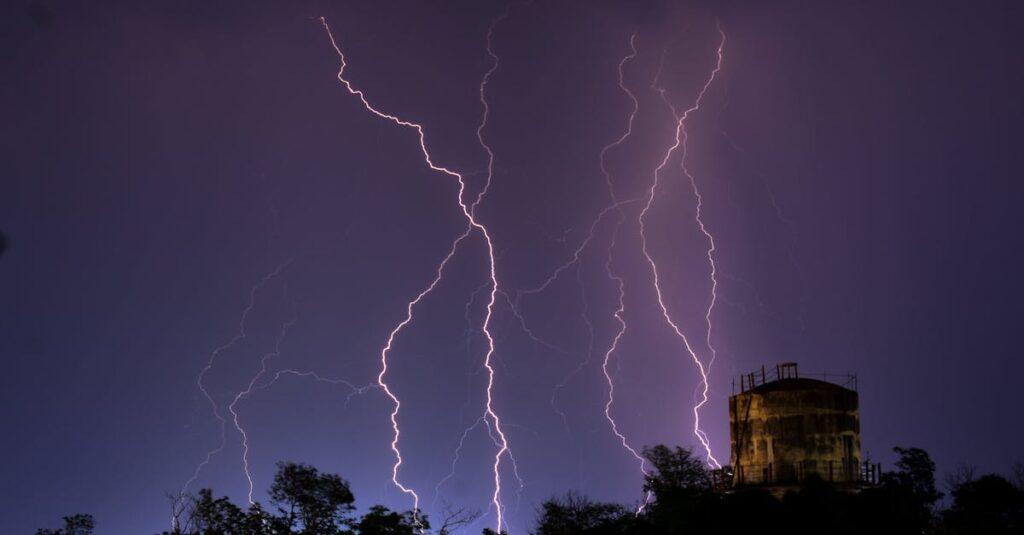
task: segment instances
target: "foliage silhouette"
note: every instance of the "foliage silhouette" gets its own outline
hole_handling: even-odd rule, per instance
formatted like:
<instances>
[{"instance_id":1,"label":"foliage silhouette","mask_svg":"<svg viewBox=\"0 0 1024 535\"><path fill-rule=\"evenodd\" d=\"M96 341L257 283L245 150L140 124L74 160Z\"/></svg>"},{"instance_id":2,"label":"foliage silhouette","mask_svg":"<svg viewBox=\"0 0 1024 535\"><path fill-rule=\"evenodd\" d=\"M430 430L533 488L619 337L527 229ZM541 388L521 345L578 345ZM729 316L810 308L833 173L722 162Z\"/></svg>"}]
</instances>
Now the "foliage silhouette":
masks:
<instances>
[{"instance_id":1,"label":"foliage silhouette","mask_svg":"<svg viewBox=\"0 0 1024 535\"><path fill-rule=\"evenodd\" d=\"M412 511L396 513L376 504L360 519L354 518L355 498L348 483L338 475L321 473L314 467L298 463L278 463L276 473L269 491L270 502L277 510L273 512L264 510L262 504L254 503L245 511L225 497L215 498L211 489L202 489L194 496L189 495L173 498L172 503L175 514L175 529L163 535L411 535L419 532ZM419 515L417 519L424 530L430 527L425 515Z\"/></svg>"},{"instance_id":2,"label":"foliage silhouette","mask_svg":"<svg viewBox=\"0 0 1024 535\"><path fill-rule=\"evenodd\" d=\"M952 491L954 501L951 508L943 512L942 533L951 534L1015 534L1024 532L1024 491L1000 475L990 474L962 484Z\"/></svg>"},{"instance_id":3,"label":"foliage silhouette","mask_svg":"<svg viewBox=\"0 0 1024 535\"><path fill-rule=\"evenodd\" d=\"M305 535L342 533L344 527L351 524L355 498L347 482L337 475L331 474L320 474L317 469L307 465L292 463L278 463L278 469L270 490L271 503L275 505L289 528L298 527L300 533Z\"/></svg>"},{"instance_id":4,"label":"foliage silhouette","mask_svg":"<svg viewBox=\"0 0 1024 535\"><path fill-rule=\"evenodd\" d=\"M77 514L63 517L64 527L57 529L41 529L37 530L36 535L92 535L95 525L93 517L88 514Z\"/></svg>"},{"instance_id":5,"label":"foliage silhouette","mask_svg":"<svg viewBox=\"0 0 1024 535\"><path fill-rule=\"evenodd\" d=\"M594 502L583 496L572 492L559 499L553 499L542 504L536 535L572 535L582 533L598 535L637 534L645 533L646 523L643 517L635 515L622 505Z\"/></svg>"},{"instance_id":6,"label":"foliage silhouette","mask_svg":"<svg viewBox=\"0 0 1024 535\"><path fill-rule=\"evenodd\" d=\"M595 502L574 493L551 499L539 511L535 535L598 535L627 534L676 535L680 534L721 535L760 533L859 535L879 534L996 535L1024 534L1024 481L1016 486L1006 479L995 475L974 479L971 471L963 470L953 476L953 506L937 513L935 507L942 495L935 487L935 466L926 451L916 448L895 448L898 458L893 471L884 473L879 484L852 491L839 489L817 477L807 477L797 488L779 489L747 488L724 492L714 487L715 475L686 449L656 446L643 451L653 469L645 478L644 491L652 493L654 499L640 515L622 505ZM1014 478L1020 478L1021 469L1014 468Z\"/></svg>"},{"instance_id":7,"label":"foliage silhouette","mask_svg":"<svg viewBox=\"0 0 1024 535\"><path fill-rule=\"evenodd\" d=\"M715 484L730 471L712 472L689 449L659 445L643 449L652 470L645 477L642 491L651 499L638 511L639 504L600 503L574 491L548 500L540 507L532 535L722 535L760 533L855 535L1024 535L1024 468L1016 465L1008 478L993 474L976 477L974 469L959 469L946 478L952 500L945 509L937 507L942 496L935 485L935 466L927 452L918 448L893 448L898 457L893 470L882 474L878 485L838 488L812 475L793 487L729 489ZM177 527L163 535L417 535L429 533L452 535L456 528L467 526L480 515L461 509L447 511L435 532L425 516L417 511L396 512L378 504L370 507L364 515L356 517L355 498L347 482L338 475L322 473L309 465L281 462L268 493L275 510L267 511L258 502L244 509L224 497L217 498L210 489L172 498ZM95 524L91 516L79 514L64 518L64 528L37 530L36 535L92 535ZM503 535L489 529L483 529L483 535Z\"/></svg>"},{"instance_id":8,"label":"foliage silhouette","mask_svg":"<svg viewBox=\"0 0 1024 535\"><path fill-rule=\"evenodd\" d=\"M400 514L392 511L381 505L374 505L370 510L355 526L357 532L361 535L412 535L420 529L429 529L429 524L425 518L414 518L411 511Z\"/></svg>"}]
</instances>

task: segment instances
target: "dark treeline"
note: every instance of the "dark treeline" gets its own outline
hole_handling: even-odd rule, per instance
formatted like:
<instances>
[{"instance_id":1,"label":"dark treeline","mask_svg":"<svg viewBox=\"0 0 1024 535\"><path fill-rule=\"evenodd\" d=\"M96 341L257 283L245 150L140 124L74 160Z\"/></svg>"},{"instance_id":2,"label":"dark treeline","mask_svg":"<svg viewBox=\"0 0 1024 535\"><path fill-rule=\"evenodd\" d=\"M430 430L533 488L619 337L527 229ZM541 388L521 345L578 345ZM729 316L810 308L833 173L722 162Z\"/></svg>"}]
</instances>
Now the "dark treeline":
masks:
<instances>
[{"instance_id":1,"label":"dark treeline","mask_svg":"<svg viewBox=\"0 0 1024 535\"><path fill-rule=\"evenodd\" d=\"M764 533L860 535L873 534L989 535L1024 534L1024 467L1016 465L1009 477L993 474L978 476L972 470L961 468L947 478L948 501L937 487L934 464L924 449L894 448L899 458L892 471L884 472L878 484L853 491L837 489L814 476L779 497L764 489L752 488L726 490L714 483L721 480L686 449L657 446L643 451L652 468L644 481L643 494L651 497L638 513L641 504L600 503L573 492L548 500L538 509L533 535L651 535ZM395 512L376 504L361 516L355 514L355 497L346 481L334 474L324 474L307 465L281 462L269 492L269 509L258 503L243 508L224 497L216 498L210 489L171 498L177 526L163 535L409 535L424 533L448 535L471 524L479 514L464 510L451 510L433 526L427 516L414 511ZM64 528L39 530L36 535L91 535L95 528L92 516L80 514L64 518ZM483 529L483 535L496 535L490 529Z\"/></svg>"},{"instance_id":2,"label":"dark treeline","mask_svg":"<svg viewBox=\"0 0 1024 535\"><path fill-rule=\"evenodd\" d=\"M1024 534L1024 469L1017 465L1010 479L994 474L977 477L969 470L961 470L947 482L952 497L946 508L937 507L943 495L936 486L935 466L926 451L915 448L895 448L898 458L893 471L883 473L879 483L853 492L838 490L818 477L810 477L780 498L763 489L751 488L723 491L714 489L712 474L686 449L659 446L643 452L654 469L645 481L644 490L654 498L641 515L622 505L593 502L574 493L548 501L541 510L535 531L536 535L590 534L595 535L642 534L739 534L760 533L862 535L888 534L981 535Z\"/></svg>"}]
</instances>

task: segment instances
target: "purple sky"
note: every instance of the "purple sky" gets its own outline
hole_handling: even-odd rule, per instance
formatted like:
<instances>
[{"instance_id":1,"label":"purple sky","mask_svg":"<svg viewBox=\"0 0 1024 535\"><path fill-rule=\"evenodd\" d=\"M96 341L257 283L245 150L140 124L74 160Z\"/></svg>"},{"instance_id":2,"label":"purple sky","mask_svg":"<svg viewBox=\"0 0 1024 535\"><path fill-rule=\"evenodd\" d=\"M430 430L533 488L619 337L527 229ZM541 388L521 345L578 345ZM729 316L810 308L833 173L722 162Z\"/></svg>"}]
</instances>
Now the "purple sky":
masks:
<instances>
[{"instance_id":1,"label":"purple sky","mask_svg":"<svg viewBox=\"0 0 1024 535\"><path fill-rule=\"evenodd\" d=\"M316 17L326 16L350 64L345 74L381 109L423 124L436 162L466 174L470 193L484 183L487 159L474 134L482 112L476 91L489 60L484 48L488 25L506 4L375 2L170 3L6 2L1 9L4 172L0 176L0 228L10 243L0 260L0 452L2 532L27 533L73 512L92 512L103 533L150 533L166 528L170 509L163 493L178 490L219 438L219 428L195 380L213 351L236 335L253 286L284 262L292 261L256 292L244 339L218 354L203 384L224 405L250 380L288 319L295 319L267 368L307 370L360 385L376 381L381 347L463 227L452 179L424 168L414 133L371 115L337 83L338 59ZM703 194L703 220L715 237L719 287L712 340L718 351L702 420L717 458L728 459L727 397L733 375L766 364L796 360L805 372L856 371L860 379L863 449L886 464L892 445L925 447L945 472L964 462L995 472L1019 460L1024 433L1016 397L1024 372L1017 349L1022 303L1022 116L1024 19L1017 3L734 2L695 4L612 2L515 4L492 40L501 60L487 90L492 113L485 134L496 155L492 186L476 214L494 238L499 284L510 294L536 286L569 258L608 199L597 154L623 132L631 102L618 88L616 68L636 30L639 55L625 68L625 81L640 101L633 135L606 157L619 196L642 195L673 136L673 118L650 85L664 52L663 84L676 107L688 108L715 62L716 18L728 37L722 71L688 124L688 166ZM573 487L604 500L639 500L639 467L613 436L603 413L606 390L599 361L614 335L615 288L603 271L611 224L604 224L578 263L541 294L522 298L526 326L554 348L532 342L503 300L495 306L495 400L525 485L520 492L511 471L503 472L510 530L523 534L541 500ZM445 502L487 510L494 448L483 427L469 431L453 476L446 480L460 435L483 411L483 318L487 277L486 249L478 234L467 240L393 349L389 383L402 401L402 481L419 491L428 514ZM379 390L349 399L345 388L287 376L238 403L260 501L278 460L305 461L349 479L360 504L412 505L390 482L390 402ZM636 210L627 211L613 260L624 281L627 330L612 361L618 395L612 412L631 443L696 445L691 410L699 375L660 315L637 233ZM660 266L667 306L702 358L710 283L705 241L694 220L695 198L675 158L647 218L649 248ZM196 482L243 502L247 490L238 435L229 424L226 444ZM493 510L474 529L494 524Z\"/></svg>"}]
</instances>

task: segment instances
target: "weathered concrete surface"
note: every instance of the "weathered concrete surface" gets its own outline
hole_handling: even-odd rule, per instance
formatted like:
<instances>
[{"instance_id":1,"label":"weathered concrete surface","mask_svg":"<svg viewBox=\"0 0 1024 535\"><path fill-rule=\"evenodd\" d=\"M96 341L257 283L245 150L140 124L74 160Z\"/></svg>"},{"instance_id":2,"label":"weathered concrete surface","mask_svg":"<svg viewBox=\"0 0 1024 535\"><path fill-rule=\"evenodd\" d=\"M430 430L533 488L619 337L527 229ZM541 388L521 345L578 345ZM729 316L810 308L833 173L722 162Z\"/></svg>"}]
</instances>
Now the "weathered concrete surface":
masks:
<instances>
[{"instance_id":1,"label":"weathered concrete surface","mask_svg":"<svg viewBox=\"0 0 1024 535\"><path fill-rule=\"evenodd\" d=\"M805 378L788 378L770 382L730 397L729 404L730 418L731 460L735 485L752 485L793 484L812 474L836 483L854 483L860 480L860 431L857 392L823 381Z\"/></svg>"}]
</instances>

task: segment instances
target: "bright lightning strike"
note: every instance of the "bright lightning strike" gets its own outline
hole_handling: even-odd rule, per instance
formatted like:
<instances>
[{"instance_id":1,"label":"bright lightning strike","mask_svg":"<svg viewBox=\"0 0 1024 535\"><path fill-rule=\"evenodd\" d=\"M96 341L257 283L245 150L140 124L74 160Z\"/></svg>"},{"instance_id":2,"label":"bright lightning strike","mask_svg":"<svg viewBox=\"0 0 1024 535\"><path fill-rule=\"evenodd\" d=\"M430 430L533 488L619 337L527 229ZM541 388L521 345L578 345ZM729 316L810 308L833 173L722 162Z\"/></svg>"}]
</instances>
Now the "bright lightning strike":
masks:
<instances>
[{"instance_id":1,"label":"bright lightning strike","mask_svg":"<svg viewBox=\"0 0 1024 535\"><path fill-rule=\"evenodd\" d=\"M717 353L712 341L712 317L716 303L718 282L717 275L717 268L714 257L716 249L714 238L708 229L703 219L703 197L695 179L686 164L688 151L687 146L688 134L684 126L681 130L681 143L679 148L681 152L680 167L689 182L696 201L695 214L694 219L699 229L709 244L706 255L710 269L710 278L711 282L710 297L705 311L706 335L706 344L710 352L710 358L706 365L709 373L712 366L717 357ZM686 118L678 114L674 105L668 98L665 88L655 87L663 102L671 109L678 124ZM722 49L720 45L718 53L719 57L718 67L712 74L712 78L701 92L695 105L690 111L696 111L707 88L713 80L714 75L720 70ZM719 26L718 31L722 38L722 46L724 46L724 34Z\"/></svg>"},{"instance_id":2,"label":"bright lightning strike","mask_svg":"<svg viewBox=\"0 0 1024 535\"><path fill-rule=\"evenodd\" d=\"M632 134L633 123L637 113L639 104L634 94L624 85L623 70L625 64L635 58L638 53L635 46L636 32L630 38L631 52L618 63L619 87L632 101L632 110L629 116L625 132L614 141L603 147L599 155L599 164L607 186L611 203L603 209L590 224L588 234L579 244L568 261L560 265L543 281L536 287L517 291L515 302L510 304L523 329L532 337L537 340L526 326L525 320L520 312L522 297L542 293L568 269L579 264L582 255L596 235L596 229L606 216L614 212L618 213L620 217L615 227L616 232L622 221L622 207L627 204L639 201L641 199L618 200L610 174L605 165L605 158L608 151L620 145ZM584 319L589 329L593 329L585 312ZM556 386L556 391L563 386L568 377ZM576 374L581 367L577 367L569 376ZM554 393L551 403L554 407ZM564 420L565 416L557 410Z\"/></svg>"},{"instance_id":3,"label":"bright lightning strike","mask_svg":"<svg viewBox=\"0 0 1024 535\"><path fill-rule=\"evenodd\" d=\"M523 483L518 471L518 464L513 456L499 418L493 407L493 392L495 376L492 360L495 348L495 342L489 330L490 323L493 316L493 310L499 289L496 273L496 264L492 242L487 229L474 220L475 209L490 186L493 176L494 153L483 134L489 117L490 107L486 95L486 89L492 75L498 69L500 60L493 48L493 33L498 23L508 17L508 8L490 23L486 39L486 51L492 62L490 69L484 74L479 87L479 100L484 110L481 121L476 130L478 142L488 155L487 178L484 187L478 195L470 211L465 214L472 224L480 229L486 241L489 258L490 277L492 285L482 330L488 340L488 347L483 364L488 373L486 393L485 415L491 419L484 419L489 433L497 448L493 467L494 485L492 501L496 514L496 530L499 534L503 532L504 522L504 510L501 500L501 459L506 453L512 463L514 474L522 489ZM459 201L465 211L460 190Z\"/></svg>"},{"instance_id":4,"label":"bright lightning strike","mask_svg":"<svg viewBox=\"0 0 1024 535\"><path fill-rule=\"evenodd\" d=\"M615 282L618 294L617 307L613 315L619 326L611 344L604 355L602 363L602 371L608 387L604 413L612 431L619 440L623 448L638 461L642 473L647 474L647 461L630 444L625 436L619 429L616 421L611 412L615 397L615 388L613 376L609 371L609 365L613 354L617 349L619 343L626 331L627 325L623 317L625 309L624 299L625 295L625 286L623 278L612 269L612 255L616 242L618 231L617 225L607 250L607 258L605 266L608 277ZM643 503L638 506L636 513L641 514L653 496L648 492Z\"/></svg>"},{"instance_id":5,"label":"bright lightning strike","mask_svg":"<svg viewBox=\"0 0 1024 535\"><path fill-rule=\"evenodd\" d=\"M615 282L617 293L617 308L612 315L619 327L603 357L601 369L607 385L607 394L604 410L604 415L613 433L619 440L622 446L639 464L641 473L647 474L647 461L630 444L626 437L620 430L611 410L615 400L615 386L613 376L609 371L610 361L627 329L627 325L623 317L625 309L625 280L615 272L612 266L613 253L616 243L619 230L624 219L620 203L616 202L614 187L610 172L606 169L606 154L614 148L619 146L632 134L633 124L639 108L639 103L635 95L624 82L624 68L627 63L635 58L638 52L636 46L636 32L630 38L630 53L622 58L618 65L618 84L621 91L628 96L632 104L632 110L629 116L625 132L617 139L603 148L599 158L600 168L605 178L610 196L619 214L619 218L615 225L606 253L605 271L609 279ZM638 506L636 513L641 514L652 496L648 492L643 503Z\"/></svg>"},{"instance_id":6,"label":"bright lightning strike","mask_svg":"<svg viewBox=\"0 0 1024 535\"><path fill-rule=\"evenodd\" d=\"M562 273L580 262L581 256L595 236L596 229L606 216L614 212L618 214L606 252L605 270L609 279L614 282L618 293L617 308L613 315L618 327L609 348L604 353L601 367L607 386L607 396L603 411L610 428L626 452L636 459L643 474L647 473L647 462L629 442L625 435L620 431L612 412L615 399L615 388L613 376L609 370L610 362L626 329L626 323L623 315L625 308L624 302L625 288L624 280L612 268L612 256L619 229L624 219L622 208L626 205L643 199L618 200L612 177L606 166L606 157L609 152L624 143L632 134L634 122L639 109L639 102L636 96L625 83L624 67L637 56L636 40L637 34L633 33L629 39L630 52L621 59L617 68L619 89L630 99L632 106L624 131L618 138L603 147L599 154L599 166L606 183L610 200L610 204L602 210L591 224L587 235L574 251L570 259L558 267L538 286L517 292L517 304L512 310L518 309L518 303L523 296L541 293L557 280ZM557 391L564 386L568 377L555 387L551 402L552 406L562 417L564 423L565 415L555 407L554 401ZM643 511L650 498L649 494L637 510L638 514ZM585 362L571 372L569 376L576 374Z\"/></svg>"},{"instance_id":7,"label":"bright lightning strike","mask_svg":"<svg viewBox=\"0 0 1024 535\"><path fill-rule=\"evenodd\" d=\"M444 269L456 252L459 244L475 230L480 232L486 244L489 262L490 294L482 329L488 344L483 366L488 372L485 412L499 446L494 458L494 489L492 501L497 517L497 531L501 532L504 526L504 511L501 501L501 466L503 457L510 453L507 437L504 432L499 415L494 411L493 396L495 377L493 362L495 342L489 329L499 288L496 271L494 247L488 228L477 220L474 214L477 204L486 190L486 186L471 205L467 205L465 199L466 182L460 173L434 163L426 143L423 126L380 111L371 104L361 90L356 89L344 75L346 59L324 17L319 18L340 61L337 78L350 94L357 97L367 111L383 119L416 131L424 161L430 169L455 179L458 184L457 203L468 225L467 229L454 241L448 254L439 265L434 280L412 300L407 304L405 317L390 333L386 344L381 352L381 369L377 383L394 404L390 417L393 433L391 447L396 459L392 469L392 482L403 492L409 495L414 501L414 515L418 515L420 498L416 492L399 481L398 474L403 461L398 447L400 432L397 418L401 405L399 400L385 381L388 369L388 356L396 337L404 327L413 321L413 308L434 289L442 278ZM495 66L485 76L480 88L481 100L485 105L485 113L483 122L477 131L479 140L488 152L489 161L487 182L489 186L493 167L493 153L483 140L482 131L487 119L484 91L487 81ZM488 46L488 51L495 63L497 58Z\"/></svg>"},{"instance_id":8,"label":"bright lightning strike","mask_svg":"<svg viewBox=\"0 0 1024 535\"><path fill-rule=\"evenodd\" d=\"M574 251L570 259L558 267L538 286L517 292L517 303L513 308L525 328L524 320L518 312L518 304L523 296L541 293L557 280L562 273L580 262L582 255L595 236L596 229L606 216L614 212L618 214L606 252L605 270L609 279L614 282L618 294L617 307L613 315L618 327L609 348L604 353L601 367L607 386L607 396L603 413L612 431L622 446L638 463L642 474L647 474L647 461L629 442L625 435L620 431L612 412L615 399L615 388L613 374L608 370L611 360L626 329L624 315L625 282L612 268L612 257L619 229L624 220L623 207L643 199L618 200L612 177L606 166L606 157L609 152L624 143L632 134L634 122L639 109L639 101L625 83L624 67L638 55L635 32L629 39L630 52L621 59L617 67L619 89L631 100L632 106L624 132L616 139L603 147L599 154L599 166L606 183L610 200L610 204L602 210L591 224L587 235ZM565 422L565 416L555 405L555 396L569 378L580 370L588 361L584 361L556 386L552 394L551 405ZM651 498L649 493L638 507L637 514L642 512ZM590 330L589 318L584 314L584 318Z\"/></svg>"},{"instance_id":9,"label":"bright lightning strike","mask_svg":"<svg viewBox=\"0 0 1024 535\"><path fill-rule=\"evenodd\" d=\"M390 331L379 355L380 368L374 384L358 387L342 380L327 379L312 372L283 369L261 385L259 381L269 374L267 362L280 354L282 342L295 321L295 316L283 323L272 351L261 356L260 367L244 389L236 393L227 408L242 439L242 460L249 487L248 500L253 503L253 482L249 462L249 439L236 409L239 402L256 391L270 386L284 376L310 377L318 381L347 386L351 391L349 398L373 388L380 389L393 404L389 417L392 431L390 447L394 457L390 481L413 500L413 517L421 533L419 494L399 478L403 462L399 416L402 406L398 395L387 382L392 351L399 335L414 321L416 308L439 286L446 269L463 242L478 232L486 244L489 279L478 291L488 288L489 296L481 330L488 343L482 367L487 373L484 413L461 434L449 474L435 486L434 501L443 485L454 475L463 445L470 433L483 422L496 450L492 469L494 488L491 501L496 513L496 529L500 534L506 526L502 474L503 461L506 456L522 490L523 484L504 429L515 427L501 420L494 407L496 341L491 331L497 297L503 295L525 332L536 341L557 350L530 332L520 311L522 297L543 292L573 265L578 267L600 224L611 214L618 214L606 250L605 273L617 290L617 305L612 315L617 327L600 365L608 388L603 413L619 443L638 463L642 474L647 472L647 462L622 433L612 411L615 403L615 374L609 368L627 329L625 314L625 279L613 268L613 255L625 216L623 207L634 202L642 206L637 218L643 255L651 270L653 286L662 315L700 372L700 400L693 406L694 433L703 446L709 467L721 468L700 421L701 408L708 402L710 370L716 358L712 318L719 295L715 239L704 220L704 200L696 179L687 166L687 120L700 109L705 96L721 71L726 37L720 26L716 63L690 107L680 114L663 87L653 86L676 119L674 141L667 149L653 173L653 180L642 197L619 200L611 172L606 168L606 156L630 138L639 107L637 96L625 85L624 67L637 57L636 32L629 39L630 52L618 62L618 86L633 104L623 134L600 150L599 162L611 202L592 221L589 232L567 261L556 268L538 287L517 291L514 301L499 286L494 245L488 227L477 219L476 210L490 189L494 175L495 154L485 135L491 109L485 92L500 63L491 43L496 24L508 16L507 11L492 21L487 33L486 52L492 62L479 84L479 101L484 111L475 131L477 139L487 156L486 182L467 202L467 183L464 174L435 163L427 145L424 125L379 110L345 76L347 60L324 16L318 19L341 63L335 78L351 96L357 97L364 109L379 118L416 132L423 161L430 170L454 179L458 184L456 202L466 225L437 265L431 281L406 303L404 316ZM646 221L663 179L662 174L678 151L680 169L688 179L696 201L695 221L707 242L706 257L710 267L710 295L704 314L706 330L705 341L710 357L703 361L671 314L663 297L659 268L647 244ZM187 491L214 457L226 447L226 418L220 406L205 386L205 379L220 354L246 338L246 321L256 302L257 293L288 266L290 261L280 265L251 288L247 307L242 312L237 335L213 351L196 381L220 426L220 444L209 452L182 489ZM572 374L589 363L593 349L593 333L584 286L576 272L584 304L582 316L591 336L587 358ZM641 514L650 499L649 495L636 511ZM472 303L466 305L467 320ZM550 403L555 406L555 392Z\"/></svg>"},{"instance_id":10,"label":"bright lightning strike","mask_svg":"<svg viewBox=\"0 0 1024 535\"><path fill-rule=\"evenodd\" d=\"M685 172L686 140L686 121L690 115L698 110L703 99L722 67L725 34L719 26L718 31L721 39L717 48L717 58L716 65L700 90L692 106L679 115L670 103L676 122L674 143L667 150L661 162L654 172L654 179L648 193L646 203L639 217L642 251L651 269L658 303L664 318L678 338L697 367L701 377L701 400L693 407L694 421L694 433L705 449L707 462L712 468L721 468L720 462L713 455L707 435L700 427L700 410L708 401L709 384L707 367L696 354L687 338L669 312L664 300L661 288L658 267L649 250L645 230L646 217L654 201L659 184L661 171L666 167L677 148L682 152L682 165ZM714 268L713 256L714 243L700 218L699 207L697 219L701 229L711 244L707 254L712 264L712 295L715 291ZM708 341L710 344L710 306L706 316L708 323ZM695 190L696 184L692 176L686 172ZM664 99L666 90L657 88ZM715 303L712 297L711 306ZM698 207L700 197L698 192Z\"/></svg>"}]
</instances>

